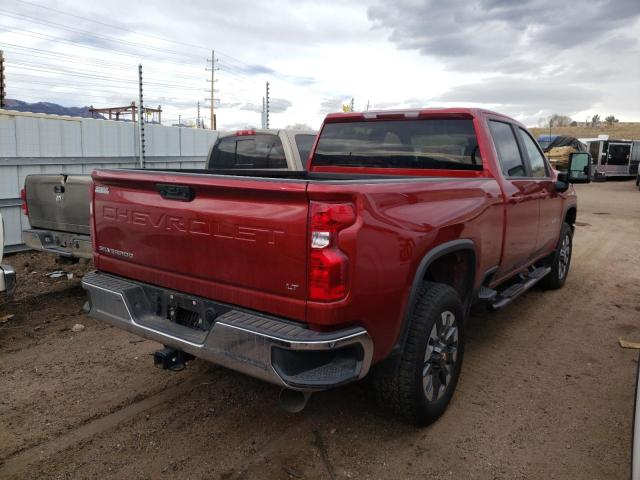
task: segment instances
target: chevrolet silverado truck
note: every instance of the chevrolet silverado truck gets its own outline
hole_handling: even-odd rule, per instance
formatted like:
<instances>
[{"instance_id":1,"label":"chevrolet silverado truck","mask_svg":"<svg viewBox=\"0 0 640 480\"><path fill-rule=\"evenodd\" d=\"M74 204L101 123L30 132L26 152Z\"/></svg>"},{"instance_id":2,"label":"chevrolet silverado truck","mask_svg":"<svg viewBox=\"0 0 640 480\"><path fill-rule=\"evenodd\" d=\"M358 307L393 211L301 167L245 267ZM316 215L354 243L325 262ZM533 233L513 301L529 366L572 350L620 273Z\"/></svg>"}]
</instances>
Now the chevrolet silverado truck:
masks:
<instances>
[{"instance_id":1,"label":"chevrolet silverado truck","mask_svg":"<svg viewBox=\"0 0 640 480\"><path fill-rule=\"evenodd\" d=\"M93 256L90 235L89 206L90 186L92 182L90 175L44 174L33 174L26 177L22 197L24 214L28 216L31 228L23 231L23 242L32 249L49 252L59 257L68 259L89 258ZM220 169L233 169L303 170L316 134L312 131L286 130L241 130L234 133L222 133L210 150L206 167L211 170Z\"/></svg>"},{"instance_id":2,"label":"chevrolet silverado truck","mask_svg":"<svg viewBox=\"0 0 640 480\"><path fill-rule=\"evenodd\" d=\"M4 251L4 221L0 212L0 293L5 292L6 296L10 296L14 293L16 286L16 275L15 271L11 266L2 264L2 262Z\"/></svg>"},{"instance_id":3,"label":"chevrolet silverado truck","mask_svg":"<svg viewBox=\"0 0 640 480\"><path fill-rule=\"evenodd\" d=\"M89 316L164 345L155 360L166 368L195 356L281 386L281 405L292 411L301 411L311 392L328 389L361 379L371 371L379 400L409 422L424 426L441 416L455 391L463 359L466 322L472 302L482 302L499 309L536 284L552 289L563 287L569 270L578 200L571 184L590 181L588 153L574 154L566 174L552 170L538 145L523 125L501 114L476 109L456 108L333 114L327 115L304 172L274 171L95 170L93 174L92 205L92 238L96 271L85 276L82 283L88 294L86 309Z\"/></svg>"}]
</instances>

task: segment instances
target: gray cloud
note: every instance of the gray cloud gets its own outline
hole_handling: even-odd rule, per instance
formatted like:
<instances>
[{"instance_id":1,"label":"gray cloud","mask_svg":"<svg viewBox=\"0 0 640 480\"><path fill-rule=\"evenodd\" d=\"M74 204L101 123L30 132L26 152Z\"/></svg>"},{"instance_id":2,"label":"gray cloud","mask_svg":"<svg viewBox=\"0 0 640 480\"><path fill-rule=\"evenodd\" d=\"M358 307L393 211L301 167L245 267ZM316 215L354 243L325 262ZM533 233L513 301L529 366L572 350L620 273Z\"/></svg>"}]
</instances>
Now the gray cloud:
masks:
<instances>
[{"instance_id":1,"label":"gray cloud","mask_svg":"<svg viewBox=\"0 0 640 480\"><path fill-rule=\"evenodd\" d=\"M275 113L280 113L285 112L288 108L292 106L292 102L286 99L274 98L270 102L270 112Z\"/></svg>"},{"instance_id":2,"label":"gray cloud","mask_svg":"<svg viewBox=\"0 0 640 480\"><path fill-rule=\"evenodd\" d=\"M342 105L350 101L350 97L346 96L335 96L337 97L326 98L320 102L320 109L318 113L323 114L338 112L342 111Z\"/></svg>"},{"instance_id":3,"label":"gray cloud","mask_svg":"<svg viewBox=\"0 0 640 480\"><path fill-rule=\"evenodd\" d=\"M460 86L432 99L436 101L447 102L469 102L499 105L524 106L533 103L542 107L554 108L569 112L585 110L601 99L601 95L599 91L575 85L569 85L549 80L538 80L502 76L498 77L492 77L479 82Z\"/></svg>"},{"instance_id":4,"label":"gray cloud","mask_svg":"<svg viewBox=\"0 0 640 480\"><path fill-rule=\"evenodd\" d=\"M280 113L285 112L288 108L292 106L292 102L286 99L274 98L270 100L270 107L269 109L270 113ZM242 110L260 113L262 112L262 105L248 102L243 104L240 108Z\"/></svg>"},{"instance_id":5,"label":"gray cloud","mask_svg":"<svg viewBox=\"0 0 640 480\"><path fill-rule=\"evenodd\" d=\"M479 82L463 85L442 94L431 99L432 101L456 104L481 104L488 105L500 112L518 117L526 123L534 122L543 117L559 112L571 115L581 111L587 110L598 104L602 97L602 93L598 90L576 85L566 84L552 80L537 80L525 78L515 78L511 76L499 76L485 79Z\"/></svg>"},{"instance_id":6,"label":"gray cloud","mask_svg":"<svg viewBox=\"0 0 640 480\"><path fill-rule=\"evenodd\" d=\"M415 1L405 0L395 0L392 4L388 2L370 7L367 13L376 28L390 30L390 40L400 48L418 50L421 54L435 57L445 62L449 67L459 71L518 72L544 64L557 55L559 48L565 51L608 37L614 32L631 28L640 15L640 3L636 0L622 0L559 2L555 0L532 0L515 2L498 0L455 0L444 2L436 0Z\"/></svg>"},{"instance_id":7,"label":"gray cloud","mask_svg":"<svg viewBox=\"0 0 640 480\"><path fill-rule=\"evenodd\" d=\"M640 33L640 2L636 0L607 0L560 2L553 0L454 0L443 2L436 0L413 1L409 0L393 0L371 6L367 11L376 31L389 31L389 39L400 49L416 50L423 55L437 59L450 71L478 75L479 80L455 87L429 100L439 102L485 104L524 120L533 119L556 112L570 114L616 105L624 112L637 117L640 94L636 80L640 75Z\"/></svg>"}]
</instances>

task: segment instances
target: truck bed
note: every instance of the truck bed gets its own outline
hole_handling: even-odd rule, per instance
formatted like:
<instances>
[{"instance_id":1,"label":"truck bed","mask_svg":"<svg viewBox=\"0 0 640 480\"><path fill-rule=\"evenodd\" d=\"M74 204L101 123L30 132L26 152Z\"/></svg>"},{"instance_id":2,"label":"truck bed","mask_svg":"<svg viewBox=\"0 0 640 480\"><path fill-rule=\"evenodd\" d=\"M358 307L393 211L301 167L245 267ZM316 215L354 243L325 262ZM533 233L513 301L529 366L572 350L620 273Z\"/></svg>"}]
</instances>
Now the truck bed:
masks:
<instances>
[{"instance_id":1,"label":"truck bed","mask_svg":"<svg viewBox=\"0 0 640 480\"><path fill-rule=\"evenodd\" d=\"M379 341L375 355L386 355L398 333L399 318L415 274L416 259L424 256L432 244L447 238L467 238L475 241L485 254L479 267L485 270L498 263L501 249L503 209L498 182L490 178L411 177L328 173L255 171L229 174L213 173L200 170L96 170L94 174L94 261L97 269L130 279L302 322L315 329L342 328L363 323ZM311 240L309 230L310 207L315 203L337 203L351 203L356 211L356 223L340 232L341 251L349 258L348 271L350 289L342 301L320 302L308 299L308 271ZM159 189L172 186L183 188L186 198L164 199ZM496 235L482 235L492 228Z\"/></svg>"}]
</instances>

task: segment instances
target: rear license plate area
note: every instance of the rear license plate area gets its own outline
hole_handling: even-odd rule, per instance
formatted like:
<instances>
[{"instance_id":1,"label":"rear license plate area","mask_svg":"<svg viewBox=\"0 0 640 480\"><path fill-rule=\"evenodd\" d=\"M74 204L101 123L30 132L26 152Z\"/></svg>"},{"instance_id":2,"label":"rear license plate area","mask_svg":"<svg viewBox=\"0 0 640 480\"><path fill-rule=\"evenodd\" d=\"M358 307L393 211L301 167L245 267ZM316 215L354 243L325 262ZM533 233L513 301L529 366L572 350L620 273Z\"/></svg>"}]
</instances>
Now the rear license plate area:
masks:
<instances>
[{"instance_id":1,"label":"rear license plate area","mask_svg":"<svg viewBox=\"0 0 640 480\"><path fill-rule=\"evenodd\" d=\"M165 299L164 317L168 320L179 325L195 330L202 331L209 331L215 320L215 310L208 308L201 300L187 295L171 293L172 294L166 294Z\"/></svg>"}]
</instances>

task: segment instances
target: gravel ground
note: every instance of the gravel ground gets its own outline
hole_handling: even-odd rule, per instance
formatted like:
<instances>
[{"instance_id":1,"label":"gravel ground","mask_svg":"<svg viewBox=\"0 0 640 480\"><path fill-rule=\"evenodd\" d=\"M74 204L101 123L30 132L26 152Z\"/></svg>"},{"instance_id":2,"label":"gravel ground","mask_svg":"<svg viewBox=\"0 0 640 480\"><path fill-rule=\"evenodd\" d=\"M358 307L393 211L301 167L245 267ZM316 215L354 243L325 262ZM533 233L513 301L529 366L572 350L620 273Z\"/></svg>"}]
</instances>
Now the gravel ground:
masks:
<instances>
[{"instance_id":1,"label":"gravel ground","mask_svg":"<svg viewBox=\"0 0 640 480\"><path fill-rule=\"evenodd\" d=\"M160 346L82 316L84 297L77 280L90 265L56 265L50 256L32 253L12 255L5 260L17 267L20 276L18 298L0 304L0 318L15 315L0 324L0 385L0 478L162 478L219 479L456 478L483 479L558 478L628 478L636 353L618 346L618 337L640 341L640 194L632 182L612 182L578 186L580 203L570 277L562 291L546 292L534 289L503 310L493 313L475 312L469 324L465 362L457 392L448 411L435 425L420 430L390 419L376 406L368 381L312 396L306 411L294 416L278 408L277 388L198 360L179 373L154 369L150 355ZM74 278L50 279L44 273L59 269L74 273ZM74 332L76 323L85 327Z\"/></svg>"}]
</instances>

